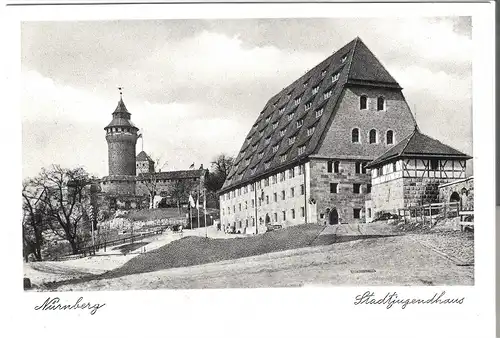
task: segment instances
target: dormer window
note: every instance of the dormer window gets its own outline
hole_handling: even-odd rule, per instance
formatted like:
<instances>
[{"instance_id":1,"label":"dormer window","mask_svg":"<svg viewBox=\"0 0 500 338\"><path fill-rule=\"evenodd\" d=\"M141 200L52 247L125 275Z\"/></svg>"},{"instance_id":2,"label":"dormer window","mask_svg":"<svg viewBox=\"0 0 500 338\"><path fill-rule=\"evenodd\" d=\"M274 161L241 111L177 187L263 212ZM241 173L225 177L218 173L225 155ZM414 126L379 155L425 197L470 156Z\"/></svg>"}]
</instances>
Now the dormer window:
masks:
<instances>
[{"instance_id":1,"label":"dormer window","mask_svg":"<svg viewBox=\"0 0 500 338\"><path fill-rule=\"evenodd\" d=\"M307 80L305 83L304 81L303 87L306 88L307 87L309 82Z\"/></svg>"},{"instance_id":2,"label":"dormer window","mask_svg":"<svg viewBox=\"0 0 500 338\"><path fill-rule=\"evenodd\" d=\"M259 136L262 137L264 133L264 129L260 131L259 132Z\"/></svg>"},{"instance_id":3,"label":"dormer window","mask_svg":"<svg viewBox=\"0 0 500 338\"><path fill-rule=\"evenodd\" d=\"M284 128L280 130L280 136L283 137L284 136L286 132L286 128Z\"/></svg>"},{"instance_id":4,"label":"dormer window","mask_svg":"<svg viewBox=\"0 0 500 338\"><path fill-rule=\"evenodd\" d=\"M280 156L280 162L282 163L286 161L287 155L286 153Z\"/></svg>"},{"instance_id":5,"label":"dormer window","mask_svg":"<svg viewBox=\"0 0 500 338\"><path fill-rule=\"evenodd\" d=\"M315 130L315 126L313 126L307 129L307 136L311 136L314 132Z\"/></svg>"},{"instance_id":6,"label":"dormer window","mask_svg":"<svg viewBox=\"0 0 500 338\"><path fill-rule=\"evenodd\" d=\"M262 151L258 153L258 159L262 159L264 151Z\"/></svg>"},{"instance_id":7,"label":"dormer window","mask_svg":"<svg viewBox=\"0 0 500 338\"><path fill-rule=\"evenodd\" d=\"M321 108L317 110L316 110L315 114L316 118L318 118L322 116L324 109L323 107Z\"/></svg>"},{"instance_id":8,"label":"dormer window","mask_svg":"<svg viewBox=\"0 0 500 338\"><path fill-rule=\"evenodd\" d=\"M295 142L296 138L297 137L293 136L289 138L288 141L289 145L291 145Z\"/></svg>"},{"instance_id":9,"label":"dormer window","mask_svg":"<svg viewBox=\"0 0 500 338\"><path fill-rule=\"evenodd\" d=\"M295 105L299 105L301 101L301 97L297 97L296 99L295 97L294 103Z\"/></svg>"},{"instance_id":10,"label":"dormer window","mask_svg":"<svg viewBox=\"0 0 500 338\"><path fill-rule=\"evenodd\" d=\"M294 112L293 112L289 114L288 115L287 117L289 122L290 121L292 120L294 116Z\"/></svg>"},{"instance_id":11,"label":"dormer window","mask_svg":"<svg viewBox=\"0 0 500 338\"><path fill-rule=\"evenodd\" d=\"M319 85L315 86L312 90L312 93L313 95L318 93L319 89Z\"/></svg>"},{"instance_id":12,"label":"dormer window","mask_svg":"<svg viewBox=\"0 0 500 338\"><path fill-rule=\"evenodd\" d=\"M269 136L265 138L265 144L269 144L270 140L271 137Z\"/></svg>"},{"instance_id":13,"label":"dormer window","mask_svg":"<svg viewBox=\"0 0 500 338\"><path fill-rule=\"evenodd\" d=\"M256 171L256 167L251 168L251 172L250 170L251 175L254 175Z\"/></svg>"},{"instance_id":14,"label":"dormer window","mask_svg":"<svg viewBox=\"0 0 500 338\"><path fill-rule=\"evenodd\" d=\"M361 97L360 95L360 110L364 110L367 109L367 97L366 95L362 95Z\"/></svg>"},{"instance_id":15,"label":"dormer window","mask_svg":"<svg viewBox=\"0 0 500 338\"><path fill-rule=\"evenodd\" d=\"M312 101L307 102L305 105L305 109L304 107L305 111L306 111L310 110L312 106Z\"/></svg>"},{"instance_id":16,"label":"dormer window","mask_svg":"<svg viewBox=\"0 0 500 338\"><path fill-rule=\"evenodd\" d=\"M286 97L288 101L291 97L291 93L292 92L288 93Z\"/></svg>"},{"instance_id":17,"label":"dormer window","mask_svg":"<svg viewBox=\"0 0 500 338\"><path fill-rule=\"evenodd\" d=\"M322 70L321 76L324 77L326 75L327 71L326 67L325 69Z\"/></svg>"},{"instance_id":18,"label":"dormer window","mask_svg":"<svg viewBox=\"0 0 500 338\"><path fill-rule=\"evenodd\" d=\"M283 114L286 108L286 106L284 106L279 109L279 114Z\"/></svg>"},{"instance_id":19,"label":"dormer window","mask_svg":"<svg viewBox=\"0 0 500 338\"><path fill-rule=\"evenodd\" d=\"M277 144L273 146L272 150L274 153L278 151L279 147L279 144Z\"/></svg>"},{"instance_id":20,"label":"dormer window","mask_svg":"<svg viewBox=\"0 0 500 338\"><path fill-rule=\"evenodd\" d=\"M305 153L306 146L304 145L298 148L298 155L301 155Z\"/></svg>"},{"instance_id":21,"label":"dormer window","mask_svg":"<svg viewBox=\"0 0 500 338\"><path fill-rule=\"evenodd\" d=\"M265 120L266 124L267 123L270 121L271 117L272 116L268 116Z\"/></svg>"},{"instance_id":22,"label":"dormer window","mask_svg":"<svg viewBox=\"0 0 500 338\"><path fill-rule=\"evenodd\" d=\"M340 76L340 73L338 72L336 73L332 76L332 83L333 83L337 82Z\"/></svg>"},{"instance_id":23,"label":"dormer window","mask_svg":"<svg viewBox=\"0 0 500 338\"><path fill-rule=\"evenodd\" d=\"M342 57L341 62L344 63L347 59L348 55L346 54Z\"/></svg>"},{"instance_id":24,"label":"dormer window","mask_svg":"<svg viewBox=\"0 0 500 338\"><path fill-rule=\"evenodd\" d=\"M296 123L296 127L299 128L303 125L304 120L302 119L298 120Z\"/></svg>"},{"instance_id":25,"label":"dormer window","mask_svg":"<svg viewBox=\"0 0 500 338\"><path fill-rule=\"evenodd\" d=\"M274 122L272 126L273 130L277 128L278 124L278 121L277 121L275 122Z\"/></svg>"},{"instance_id":26,"label":"dormer window","mask_svg":"<svg viewBox=\"0 0 500 338\"><path fill-rule=\"evenodd\" d=\"M332 93L332 90L328 90L330 91L324 93L323 96L323 97L325 100L331 97Z\"/></svg>"},{"instance_id":27,"label":"dormer window","mask_svg":"<svg viewBox=\"0 0 500 338\"><path fill-rule=\"evenodd\" d=\"M266 170L269 169L270 165L270 161L267 162L266 163L265 161L264 166Z\"/></svg>"}]
</instances>

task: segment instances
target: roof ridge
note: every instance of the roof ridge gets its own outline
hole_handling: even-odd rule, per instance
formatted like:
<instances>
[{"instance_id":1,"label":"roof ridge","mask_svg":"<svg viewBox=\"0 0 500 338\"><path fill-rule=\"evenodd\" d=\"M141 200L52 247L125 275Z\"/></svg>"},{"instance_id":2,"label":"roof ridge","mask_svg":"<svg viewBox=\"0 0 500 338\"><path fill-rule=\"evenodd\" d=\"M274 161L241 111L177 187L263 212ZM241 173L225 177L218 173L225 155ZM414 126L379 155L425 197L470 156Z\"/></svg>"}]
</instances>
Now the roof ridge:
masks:
<instances>
[{"instance_id":1,"label":"roof ridge","mask_svg":"<svg viewBox=\"0 0 500 338\"><path fill-rule=\"evenodd\" d=\"M408 146L412 138L415 136L416 132L418 132L418 126L419 125L415 124L415 128L413 132L408 136L408 139L405 145L402 149L398 154L398 156L401 156L402 152L403 154L404 152Z\"/></svg>"},{"instance_id":2,"label":"roof ridge","mask_svg":"<svg viewBox=\"0 0 500 338\"><path fill-rule=\"evenodd\" d=\"M360 40L359 36L357 36L354 40L354 44L351 53L351 55L348 67L347 75L347 79L349 79L352 65L354 57L355 49L356 51L358 41Z\"/></svg>"}]
</instances>

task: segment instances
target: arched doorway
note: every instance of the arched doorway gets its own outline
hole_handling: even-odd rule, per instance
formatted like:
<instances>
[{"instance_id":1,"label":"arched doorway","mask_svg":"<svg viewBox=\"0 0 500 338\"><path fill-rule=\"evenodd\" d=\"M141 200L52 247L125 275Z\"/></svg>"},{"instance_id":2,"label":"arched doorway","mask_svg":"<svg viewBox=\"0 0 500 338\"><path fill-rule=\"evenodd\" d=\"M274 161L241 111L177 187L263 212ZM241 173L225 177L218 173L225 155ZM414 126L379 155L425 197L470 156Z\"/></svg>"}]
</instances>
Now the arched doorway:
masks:
<instances>
[{"instance_id":1,"label":"arched doorway","mask_svg":"<svg viewBox=\"0 0 500 338\"><path fill-rule=\"evenodd\" d=\"M461 200L460 196L457 192L453 192L450 197L450 202L460 202Z\"/></svg>"},{"instance_id":2,"label":"arched doorway","mask_svg":"<svg viewBox=\"0 0 500 338\"><path fill-rule=\"evenodd\" d=\"M335 208L331 210L329 214L329 224L331 225L338 224L338 213L336 209Z\"/></svg>"}]
</instances>

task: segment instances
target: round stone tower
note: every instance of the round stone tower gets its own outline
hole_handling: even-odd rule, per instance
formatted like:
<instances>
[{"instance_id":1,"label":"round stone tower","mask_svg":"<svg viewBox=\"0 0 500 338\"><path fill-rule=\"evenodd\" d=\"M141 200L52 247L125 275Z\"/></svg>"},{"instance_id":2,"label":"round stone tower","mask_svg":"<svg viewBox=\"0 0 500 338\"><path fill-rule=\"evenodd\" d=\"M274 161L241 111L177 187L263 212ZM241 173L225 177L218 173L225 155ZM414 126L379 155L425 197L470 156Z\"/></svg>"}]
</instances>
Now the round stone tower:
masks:
<instances>
[{"instance_id":1,"label":"round stone tower","mask_svg":"<svg viewBox=\"0 0 500 338\"><path fill-rule=\"evenodd\" d=\"M112 120L104 129L106 132L106 140L108 144L108 158L109 176L103 178L102 187L104 192L122 195L135 195L136 169L136 145L138 137L138 129L130 120L131 116L126 107L123 101L121 91L120 94L120 99L116 108L112 115Z\"/></svg>"}]
</instances>

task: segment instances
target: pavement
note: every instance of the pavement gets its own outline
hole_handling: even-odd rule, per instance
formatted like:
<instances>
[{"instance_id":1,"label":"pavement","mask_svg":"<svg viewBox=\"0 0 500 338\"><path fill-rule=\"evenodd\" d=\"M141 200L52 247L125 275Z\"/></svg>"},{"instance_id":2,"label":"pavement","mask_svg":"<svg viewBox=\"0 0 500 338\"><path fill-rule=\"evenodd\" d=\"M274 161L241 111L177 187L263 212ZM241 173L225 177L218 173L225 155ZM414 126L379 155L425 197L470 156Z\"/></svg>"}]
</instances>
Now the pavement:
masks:
<instances>
[{"instance_id":1,"label":"pavement","mask_svg":"<svg viewBox=\"0 0 500 338\"><path fill-rule=\"evenodd\" d=\"M312 246L303 248L195 266L177 268L110 279L94 280L79 284L62 286L58 291L77 290L124 290L178 288L244 288L267 287L292 287L313 285L330 286L385 286L396 285L400 286L463 285L474 285L474 266L460 266L431 248L423 245L409 236L397 236L390 231L390 226L366 224L343 224L326 227L316 240L335 236L336 240L333 244Z\"/></svg>"}]
</instances>

